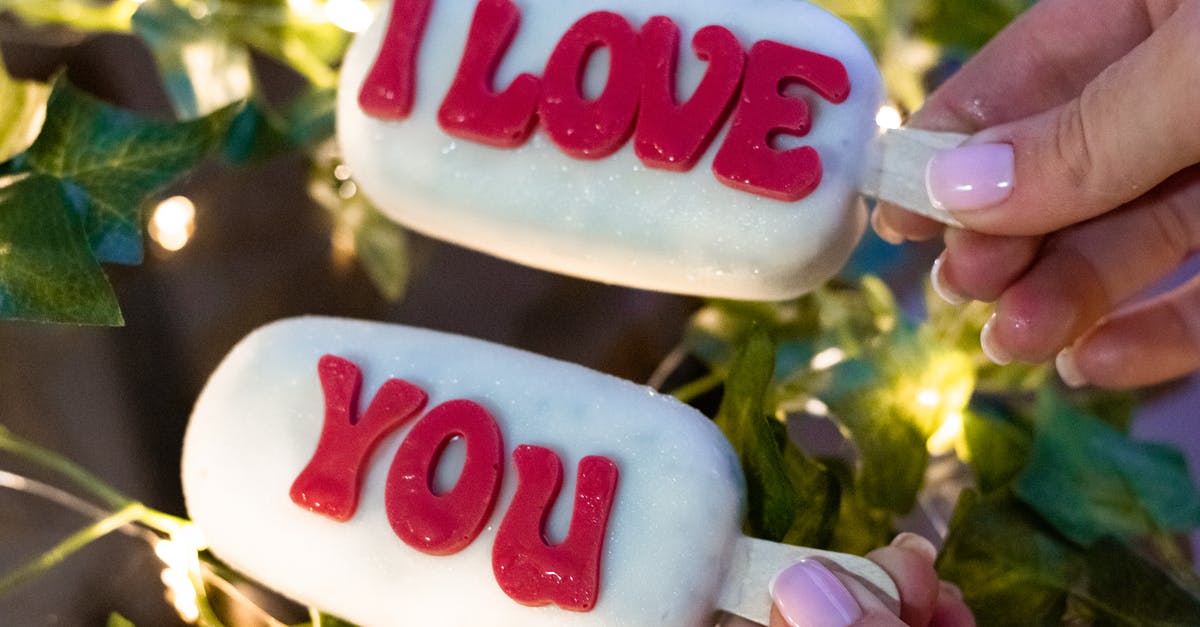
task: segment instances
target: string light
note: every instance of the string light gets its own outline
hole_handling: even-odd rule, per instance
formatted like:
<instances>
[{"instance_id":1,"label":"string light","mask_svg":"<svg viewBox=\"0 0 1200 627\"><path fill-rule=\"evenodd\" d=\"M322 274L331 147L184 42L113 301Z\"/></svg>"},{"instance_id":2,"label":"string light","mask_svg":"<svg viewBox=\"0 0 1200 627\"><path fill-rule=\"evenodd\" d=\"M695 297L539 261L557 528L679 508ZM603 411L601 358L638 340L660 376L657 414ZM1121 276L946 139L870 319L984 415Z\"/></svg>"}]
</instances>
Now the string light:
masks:
<instances>
[{"instance_id":1,"label":"string light","mask_svg":"<svg viewBox=\"0 0 1200 627\"><path fill-rule=\"evenodd\" d=\"M875 120L877 125L882 129L889 130L900 128L903 123L903 118L899 109L893 105L889 104L881 107L877 113Z\"/></svg>"},{"instance_id":2,"label":"string light","mask_svg":"<svg viewBox=\"0 0 1200 627\"><path fill-rule=\"evenodd\" d=\"M926 447L931 455L942 455L958 449L963 436L963 425L964 417L962 412L954 411L947 415L938 429L929 438L926 443ZM963 452L960 451L960 458Z\"/></svg>"},{"instance_id":3,"label":"string light","mask_svg":"<svg viewBox=\"0 0 1200 627\"><path fill-rule=\"evenodd\" d=\"M357 33L366 29L371 23L373 16L371 8L362 0L330 0L325 6L325 13L328 20L340 28L352 33Z\"/></svg>"},{"instance_id":4,"label":"string light","mask_svg":"<svg viewBox=\"0 0 1200 627\"><path fill-rule=\"evenodd\" d=\"M813 370L820 371L827 370L837 365L846 359L846 353L841 349L837 347L832 347L817 353L811 360L810 365Z\"/></svg>"},{"instance_id":5,"label":"string light","mask_svg":"<svg viewBox=\"0 0 1200 627\"><path fill-rule=\"evenodd\" d=\"M194 203L189 199L183 196L174 196L163 201L153 211L148 230L150 237L163 249L170 252L176 252L182 249L190 242L195 230L195 217L196 209Z\"/></svg>"},{"instance_id":6,"label":"string light","mask_svg":"<svg viewBox=\"0 0 1200 627\"><path fill-rule=\"evenodd\" d=\"M166 567L162 572L161 579L167 590L167 596L181 618L190 624L200 618L199 600L192 577L193 573L199 573L199 551L203 549L205 544L201 535L195 525L185 524L174 531L169 539L159 540L154 547L155 553Z\"/></svg>"}]
</instances>

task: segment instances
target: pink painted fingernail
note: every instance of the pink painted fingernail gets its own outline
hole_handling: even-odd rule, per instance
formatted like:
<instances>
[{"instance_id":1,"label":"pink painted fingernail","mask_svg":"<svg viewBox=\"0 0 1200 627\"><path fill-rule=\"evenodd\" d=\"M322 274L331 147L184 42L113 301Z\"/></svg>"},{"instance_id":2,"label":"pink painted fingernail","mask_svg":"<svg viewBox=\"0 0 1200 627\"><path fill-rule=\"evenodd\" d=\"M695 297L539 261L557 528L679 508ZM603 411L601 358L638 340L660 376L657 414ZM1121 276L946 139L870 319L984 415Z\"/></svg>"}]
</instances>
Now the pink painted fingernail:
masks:
<instances>
[{"instance_id":1,"label":"pink painted fingernail","mask_svg":"<svg viewBox=\"0 0 1200 627\"><path fill-rule=\"evenodd\" d=\"M959 305L965 303L968 299L955 291L946 284L942 275L942 270L945 256L945 252L934 261L930 274L931 286L935 293L944 301L952 305Z\"/></svg>"},{"instance_id":2,"label":"pink painted fingernail","mask_svg":"<svg viewBox=\"0 0 1200 627\"><path fill-rule=\"evenodd\" d=\"M861 608L841 581L824 565L814 560L802 560L779 573L771 583L770 592L776 606L787 623L793 627L846 627L862 616Z\"/></svg>"},{"instance_id":3,"label":"pink painted fingernail","mask_svg":"<svg viewBox=\"0 0 1200 627\"><path fill-rule=\"evenodd\" d=\"M1068 347L1061 350L1056 357L1056 368L1062 381L1068 386L1072 388L1078 388L1082 387L1088 383L1086 378L1080 370L1077 363L1072 349Z\"/></svg>"},{"instance_id":4,"label":"pink painted fingernail","mask_svg":"<svg viewBox=\"0 0 1200 627\"><path fill-rule=\"evenodd\" d=\"M1012 192L1014 173L1014 155L1012 146L1008 144L991 143L964 146L939 152L929 162L926 169L926 188L933 206L939 209L954 211L968 211L986 208L1004 201Z\"/></svg>"}]
</instances>

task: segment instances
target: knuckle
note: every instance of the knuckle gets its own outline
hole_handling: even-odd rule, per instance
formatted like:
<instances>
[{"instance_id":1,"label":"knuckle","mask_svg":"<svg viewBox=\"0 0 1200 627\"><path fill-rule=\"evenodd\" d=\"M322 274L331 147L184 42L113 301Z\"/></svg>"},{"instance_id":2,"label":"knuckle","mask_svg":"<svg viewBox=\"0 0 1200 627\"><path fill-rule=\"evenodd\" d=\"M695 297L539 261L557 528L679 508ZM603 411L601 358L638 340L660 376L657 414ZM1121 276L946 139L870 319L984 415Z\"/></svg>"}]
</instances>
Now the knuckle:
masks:
<instances>
[{"instance_id":1,"label":"knuckle","mask_svg":"<svg viewBox=\"0 0 1200 627\"><path fill-rule=\"evenodd\" d=\"M1054 136L1050 148L1052 161L1057 164L1064 181L1068 186L1078 189L1088 189L1091 183L1096 177L1094 170L1096 166L1092 143L1089 137L1089 130L1084 108L1084 97L1066 103L1059 111Z\"/></svg>"}]
</instances>

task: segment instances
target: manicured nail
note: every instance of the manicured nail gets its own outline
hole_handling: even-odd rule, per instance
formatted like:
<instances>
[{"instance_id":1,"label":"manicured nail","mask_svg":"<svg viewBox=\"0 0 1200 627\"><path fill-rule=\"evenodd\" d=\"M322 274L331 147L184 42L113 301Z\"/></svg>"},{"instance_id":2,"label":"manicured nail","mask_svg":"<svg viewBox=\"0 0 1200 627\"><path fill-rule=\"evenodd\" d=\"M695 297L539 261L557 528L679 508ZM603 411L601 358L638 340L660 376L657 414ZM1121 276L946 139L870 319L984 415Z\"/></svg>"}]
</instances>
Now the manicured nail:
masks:
<instances>
[{"instance_id":1,"label":"manicured nail","mask_svg":"<svg viewBox=\"0 0 1200 627\"><path fill-rule=\"evenodd\" d=\"M780 572L770 584L770 592L776 606L787 623L793 627L847 627L862 616L861 608L841 581L827 567L815 560L803 560Z\"/></svg>"},{"instance_id":2,"label":"manicured nail","mask_svg":"<svg viewBox=\"0 0 1200 627\"><path fill-rule=\"evenodd\" d=\"M944 260L945 252L934 261L930 274L932 288L937 295L944 301L952 305L959 305L965 303L968 299L951 289L945 282L942 276L942 271Z\"/></svg>"},{"instance_id":3,"label":"manicured nail","mask_svg":"<svg viewBox=\"0 0 1200 627\"><path fill-rule=\"evenodd\" d=\"M1068 386L1072 388L1081 388L1089 382L1079 369L1072 349L1068 347L1059 352L1055 359L1056 368L1062 381Z\"/></svg>"},{"instance_id":4,"label":"manicured nail","mask_svg":"<svg viewBox=\"0 0 1200 627\"><path fill-rule=\"evenodd\" d=\"M994 328L996 320L996 314L993 314L985 324L982 329L980 339L980 344L985 355L994 363L1000 365L1007 365L1013 361L1012 355L1006 350L997 344L994 335Z\"/></svg>"},{"instance_id":5,"label":"manicured nail","mask_svg":"<svg viewBox=\"0 0 1200 627\"><path fill-rule=\"evenodd\" d=\"M883 240L891 244L898 245L905 243L906 239L900 232L894 229L882 219L882 214L877 210L872 212L870 221L873 229L878 236Z\"/></svg>"},{"instance_id":6,"label":"manicured nail","mask_svg":"<svg viewBox=\"0 0 1200 627\"><path fill-rule=\"evenodd\" d=\"M937 549L929 540L924 537L914 533L908 532L902 532L895 537L891 543L892 547L900 548L917 553L926 558L929 563L935 562L937 557Z\"/></svg>"},{"instance_id":7,"label":"manicured nail","mask_svg":"<svg viewBox=\"0 0 1200 627\"><path fill-rule=\"evenodd\" d=\"M945 581L939 581L939 596L947 596L962 601L963 599L963 594L960 588L955 584Z\"/></svg>"},{"instance_id":8,"label":"manicured nail","mask_svg":"<svg viewBox=\"0 0 1200 627\"><path fill-rule=\"evenodd\" d=\"M926 169L926 187L932 204L936 208L953 212L977 210L995 205L1006 199L1012 191L1014 174L1014 157L1012 145L991 143L970 145L939 152L929 162Z\"/></svg>"}]
</instances>

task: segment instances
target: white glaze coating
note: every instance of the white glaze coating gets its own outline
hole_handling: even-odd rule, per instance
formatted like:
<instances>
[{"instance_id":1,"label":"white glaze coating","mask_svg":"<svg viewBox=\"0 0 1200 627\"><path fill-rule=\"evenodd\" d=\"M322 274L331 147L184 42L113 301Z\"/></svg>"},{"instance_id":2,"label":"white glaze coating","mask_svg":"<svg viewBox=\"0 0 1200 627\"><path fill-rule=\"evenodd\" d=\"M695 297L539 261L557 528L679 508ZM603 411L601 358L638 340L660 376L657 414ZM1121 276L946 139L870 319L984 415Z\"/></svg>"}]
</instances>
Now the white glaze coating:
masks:
<instances>
[{"instance_id":1,"label":"white glaze coating","mask_svg":"<svg viewBox=\"0 0 1200 627\"><path fill-rule=\"evenodd\" d=\"M638 29L651 15L667 15L681 27L684 46L679 59L680 99L690 95L707 66L690 52L691 35L713 23L730 28L747 50L756 41L769 39L838 58L850 73L852 91L848 101L836 106L810 93L798 92L813 106L813 131L804 138L781 138L781 146L810 145L819 151L825 172L821 184L810 196L791 204L724 187L711 173L712 162L726 131L720 133L695 168L685 174L645 168L634 154L632 141L606 160L582 161L565 156L540 130L519 150L499 150L449 136L437 128L436 113L456 71L475 6L474 0L435 0L419 57L416 98L412 117L393 123L367 117L357 106L358 91L378 51L386 20L380 19L356 40L345 61L338 107L338 132L345 158L365 192L390 216L418 231L524 264L596 280L668 292L758 300L789 299L820 284L840 268L858 240L866 221L855 191L876 129L874 119L882 94L877 67L866 48L849 26L818 7L798 0L570 0L514 0L522 14L520 30L498 71L496 86L500 90L522 71L540 76L551 50L573 22L596 9L618 12ZM607 75L603 60L588 72L591 93L598 93Z\"/></svg>"},{"instance_id":2,"label":"white glaze coating","mask_svg":"<svg viewBox=\"0 0 1200 627\"><path fill-rule=\"evenodd\" d=\"M694 409L646 388L574 365L471 339L394 325L324 318L299 318L276 323L256 331L233 349L210 379L198 401L187 433L182 464L187 508L219 558L287 595L367 627L390 625L589 626L712 625L717 593L740 533L744 487L736 456L717 428ZM388 465L411 423L385 441L373 456L356 516L343 524L309 512L290 502L289 487L314 451L321 429L324 404L315 365L328 352L354 361L363 370L362 408L387 378L403 378L423 388L430 396L427 408L455 398L475 399L493 413L503 433L506 465L497 507L482 534L462 552L451 556L428 556L406 546L391 530L384 511L384 487ZM496 585L491 566L491 548L497 527L516 488L510 452L522 442L550 447L564 460L564 489L551 516L550 537L562 539L569 521L576 465L585 455L606 455L618 464L620 477L604 550L598 605L589 613L519 606ZM444 459L440 468L453 468L455 462Z\"/></svg>"}]
</instances>

